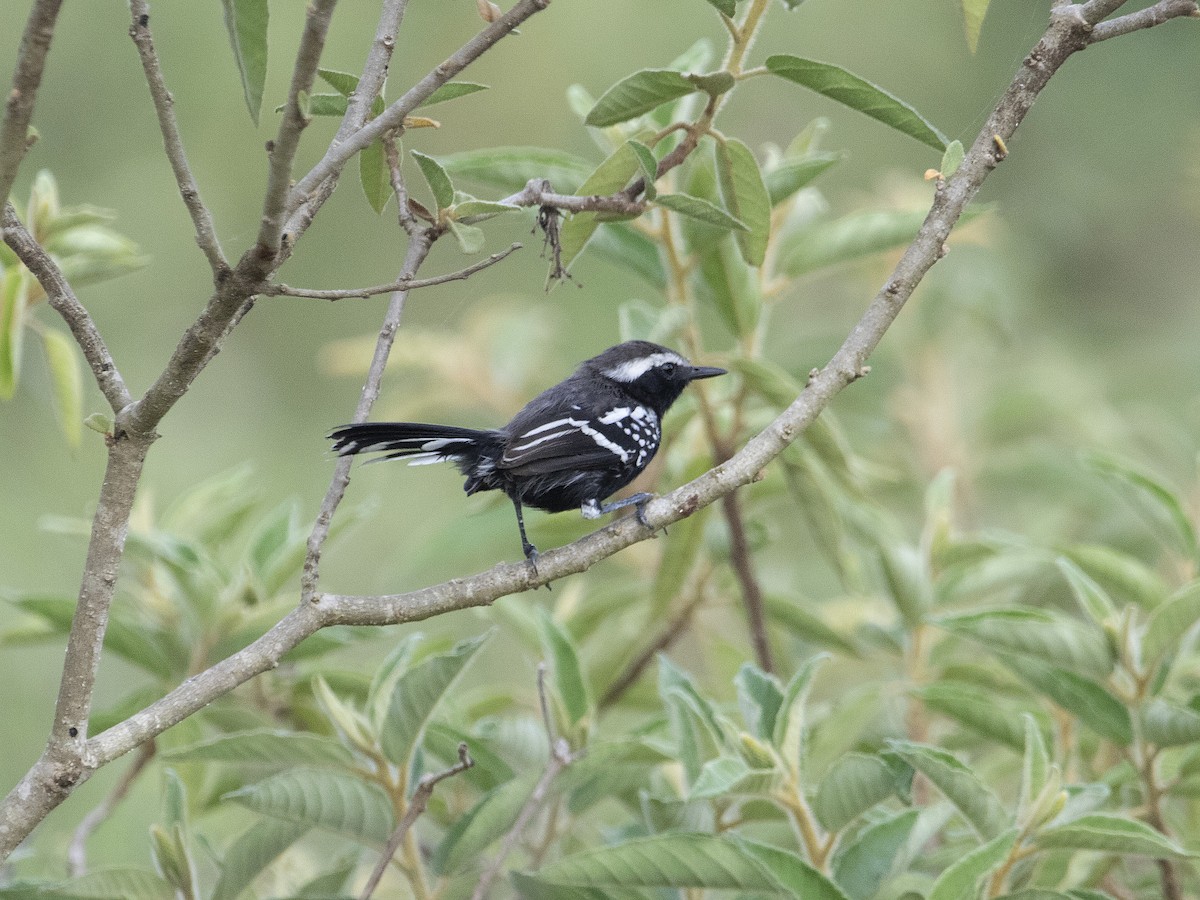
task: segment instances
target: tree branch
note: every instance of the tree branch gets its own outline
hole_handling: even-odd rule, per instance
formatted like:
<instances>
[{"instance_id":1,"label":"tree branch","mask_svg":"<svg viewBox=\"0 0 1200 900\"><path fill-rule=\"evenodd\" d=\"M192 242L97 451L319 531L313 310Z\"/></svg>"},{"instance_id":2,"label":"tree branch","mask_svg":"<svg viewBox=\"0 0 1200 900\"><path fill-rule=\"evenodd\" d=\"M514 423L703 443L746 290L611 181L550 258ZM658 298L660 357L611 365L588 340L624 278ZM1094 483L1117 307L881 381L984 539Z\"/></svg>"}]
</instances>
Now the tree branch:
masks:
<instances>
[{"instance_id":1,"label":"tree branch","mask_svg":"<svg viewBox=\"0 0 1200 900\"><path fill-rule=\"evenodd\" d=\"M403 842L408 831L419 817L426 809L437 784L446 779L461 773L472 767L474 762L468 753L468 746L465 742L458 745L459 763L441 772L427 774L421 778L412 796L409 800L405 813L394 831L377 864L360 895L360 900L370 900L393 857Z\"/></svg>"},{"instance_id":2,"label":"tree branch","mask_svg":"<svg viewBox=\"0 0 1200 900\"><path fill-rule=\"evenodd\" d=\"M464 279L499 262L523 246L519 243L514 243L507 249L491 255L487 258L455 272L423 279L401 278L389 284L356 289L325 290L297 288L281 283L264 285L260 290L261 294L271 296L287 296L335 301L343 299L366 298L380 294L417 289Z\"/></svg>"},{"instance_id":3,"label":"tree branch","mask_svg":"<svg viewBox=\"0 0 1200 900\"><path fill-rule=\"evenodd\" d=\"M404 118L440 87L456 75L532 15L548 7L550 0L521 0L435 68L368 124L350 134L341 142L332 144L322 159L295 185L289 196L287 208L293 215L325 180L341 170L349 160L387 132L402 128Z\"/></svg>"},{"instance_id":4,"label":"tree branch","mask_svg":"<svg viewBox=\"0 0 1200 900\"><path fill-rule=\"evenodd\" d=\"M1173 18L1182 17L1200 17L1200 7L1195 0L1162 0L1154 5L1112 20L1101 22L1094 27L1089 42L1093 44L1139 30L1160 25Z\"/></svg>"},{"instance_id":5,"label":"tree branch","mask_svg":"<svg viewBox=\"0 0 1200 900\"><path fill-rule=\"evenodd\" d=\"M154 741L148 741L141 746L138 753L111 792L93 809L84 818L77 827L74 832L66 853L68 877L76 878L87 873L86 842L98 826L111 816L119 803L123 800L134 783L143 772L156 753L156 745Z\"/></svg>"},{"instance_id":6,"label":"tree branch","mask_svg":"<svg viewBox=\"0 0 1200 900\"><path fill-rule=\"evenodd\" d=\"M11 203L5 203L1 223L5 241L43 288L49 304L65 321L91 368L98 386L114 413L118 413L130 404L132 399L107 347L88 311L79 301L69 283L56 263L20 221Z\"/></svg>"},{"instance_id":7,"label":"tree branch","mask_svg":"<svg viewBox=\"0 0 1200 900\"><path fill-rule=\"evenodd\" d=\"M21 41L11 87L7 97L3 121L0 125L0 202L5 201L11 192L18 168L29 147L29 127L62 0L37 0L31 9Z\"/></svg>"},{"instance_id":8,"label":"tree branch","mask_svg":"<svg viewBox=\"0 0 1200 900\"><path fill-rule=\"evenodd\" d=\"M759 668L768 673L775 672L767 630L764 603L761 587L754 571L750 548L746 537L744 521L736 493L728 493L722 499L722 507L730 533L730 560L736 577L741 588L748 621L752 645Z\"/></svg>"},{"instance_id":9,"label":"tree branch","mask_svg":"<svg viewBox=\"0 0 1200 900\"><path fill-rule=\"evenodd\" d=\"M305 26L297 53L287 99L276 138L268 147L270 159L268 179L256 251L260 259L274 263L280 251L293 164L302 133L310 121L301 108L300 95L311 93L334 8L338 0L313 0L308 4Z\"/></svg>"},{"instance_id":10,"label":"tree branch","mask_svg":"<svg viewBox=\"0 0 1200 900\"><path fill-rule=\"evenodd\" d=\"M129 32L139 54L163 138L165 151L182 198L192 219L197 243L205 255L216 278L221 278L228 273L229 265L223 254L211 215L200 196L199 189L190 169L173 109L174 100L166 86L149 27L149 3L145 0L130 0L132 22Z\"/></svg>"},{"instance_id":11,"label":"tree branch","mask_svg":"<svg viewBox=\"0 0 1200 900\"><path fill-rule=\"evenodd\" d=\"M648 205L643 201L636 201L630 198L626 190L607 196L592 195L588 196L566 195L554 193L550 182L544 179L531 179L521 191L497 202L517 206L549 206L572 213L587 212L609 212L636 216L646 211Z\"/></svg>"}]
</instances>

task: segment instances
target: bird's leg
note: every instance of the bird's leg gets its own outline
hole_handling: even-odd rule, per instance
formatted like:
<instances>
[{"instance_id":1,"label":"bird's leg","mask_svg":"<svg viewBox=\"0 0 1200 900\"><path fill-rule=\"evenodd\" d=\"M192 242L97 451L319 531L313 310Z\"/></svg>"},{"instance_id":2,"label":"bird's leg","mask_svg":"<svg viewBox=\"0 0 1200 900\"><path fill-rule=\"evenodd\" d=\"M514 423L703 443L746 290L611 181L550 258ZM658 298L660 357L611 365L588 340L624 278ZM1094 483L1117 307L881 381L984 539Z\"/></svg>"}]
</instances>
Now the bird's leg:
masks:
<instances>
[{"instance_id":1,"label":"bird's leg","mask_svg":"<svg viewBox=\"0 0 1200 900\"><path fill-rule=\"evenodd\" d=\"M629 506L636 506L635 514L639 523L648 528L651 527L645 517L645 504L656 496L647 492L639 492L623 499L604 503L594 499L586 501L581 505L581 513L585 519L593 519Z\"/></svg>"},{"instance_id":2,"label":"bird's leg","mask_svg":"<svg viewBox=\"0 0 1200 900\"><path fill-rule=\"evenodd\" d=\"M511 497L514 506L524 554L527 560L533 565L535 570L538 556L539 555L536 547L530 543L527 537L523 517L523 511L521 501L518 496Z\"/></svg>"}]
</instances>

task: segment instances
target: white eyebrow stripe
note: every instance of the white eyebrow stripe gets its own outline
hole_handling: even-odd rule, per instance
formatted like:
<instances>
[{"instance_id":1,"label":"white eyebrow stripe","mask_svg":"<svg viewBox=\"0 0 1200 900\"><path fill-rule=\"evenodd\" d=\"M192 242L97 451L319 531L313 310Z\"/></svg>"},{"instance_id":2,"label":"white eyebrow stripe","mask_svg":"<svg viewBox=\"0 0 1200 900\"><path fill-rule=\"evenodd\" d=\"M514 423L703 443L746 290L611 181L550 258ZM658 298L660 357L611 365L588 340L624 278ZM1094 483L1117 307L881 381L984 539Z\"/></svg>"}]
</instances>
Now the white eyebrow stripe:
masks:
<instances>
[{"instance_id":1,"label":"white eyebrow stripe","mask_svg":"<svg viewBox=\"0 0 1200 900\"><path fill-rule=\"evenodd\" d=\"M688 365L687 361L677 354L669 351L654 354L636 359L626 361L609 369L603 370L602 374L613 380L628 383L635 381L642 376L652 368L668 363L673 363L677 365Z\"/></svg>"}]
</instances>

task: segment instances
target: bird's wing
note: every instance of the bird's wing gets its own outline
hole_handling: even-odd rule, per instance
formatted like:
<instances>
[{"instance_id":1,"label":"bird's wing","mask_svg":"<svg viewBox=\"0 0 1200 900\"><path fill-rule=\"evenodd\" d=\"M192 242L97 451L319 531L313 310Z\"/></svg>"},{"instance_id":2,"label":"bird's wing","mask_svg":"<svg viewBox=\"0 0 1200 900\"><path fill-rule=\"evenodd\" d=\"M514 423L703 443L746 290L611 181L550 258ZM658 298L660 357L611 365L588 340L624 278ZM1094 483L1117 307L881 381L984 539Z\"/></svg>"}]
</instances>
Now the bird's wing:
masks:
<instances>
[{"instance_id":1,"label":"bird's wing","mask_svg":"<svg viewBox=\"0 0 1200 900\"><path fill-rule=\"evenodd\" d=\"M539 397L517 416L505 430L507 435L506 446L499 467L519 475L532 475L568 470L581 471L619 467L632 462L636 454L617 440L621 433L620 427L594 420L578 405L572 403L570 394L562 399Z\"/></svg>"}]
</instances>

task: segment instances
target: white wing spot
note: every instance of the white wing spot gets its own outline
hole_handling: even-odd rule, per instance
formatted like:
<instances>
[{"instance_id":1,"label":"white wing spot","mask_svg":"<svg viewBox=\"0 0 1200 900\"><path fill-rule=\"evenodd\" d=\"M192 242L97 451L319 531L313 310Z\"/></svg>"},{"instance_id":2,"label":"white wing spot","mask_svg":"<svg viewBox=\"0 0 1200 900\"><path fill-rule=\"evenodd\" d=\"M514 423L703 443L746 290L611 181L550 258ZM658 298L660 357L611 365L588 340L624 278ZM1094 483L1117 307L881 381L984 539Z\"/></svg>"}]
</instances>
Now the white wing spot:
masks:
<instances>
[{"instance_id":1,"label":"white wing spot","mask_svg":"<svg viewBox=\"0 0 1200 900\"><path fill-rule=\"evenodd\" d=\"M611 410L598 418L598 423L607 425L618 422L630 415L630 407L619 407Z\"/></svg>"}]
</instances>

